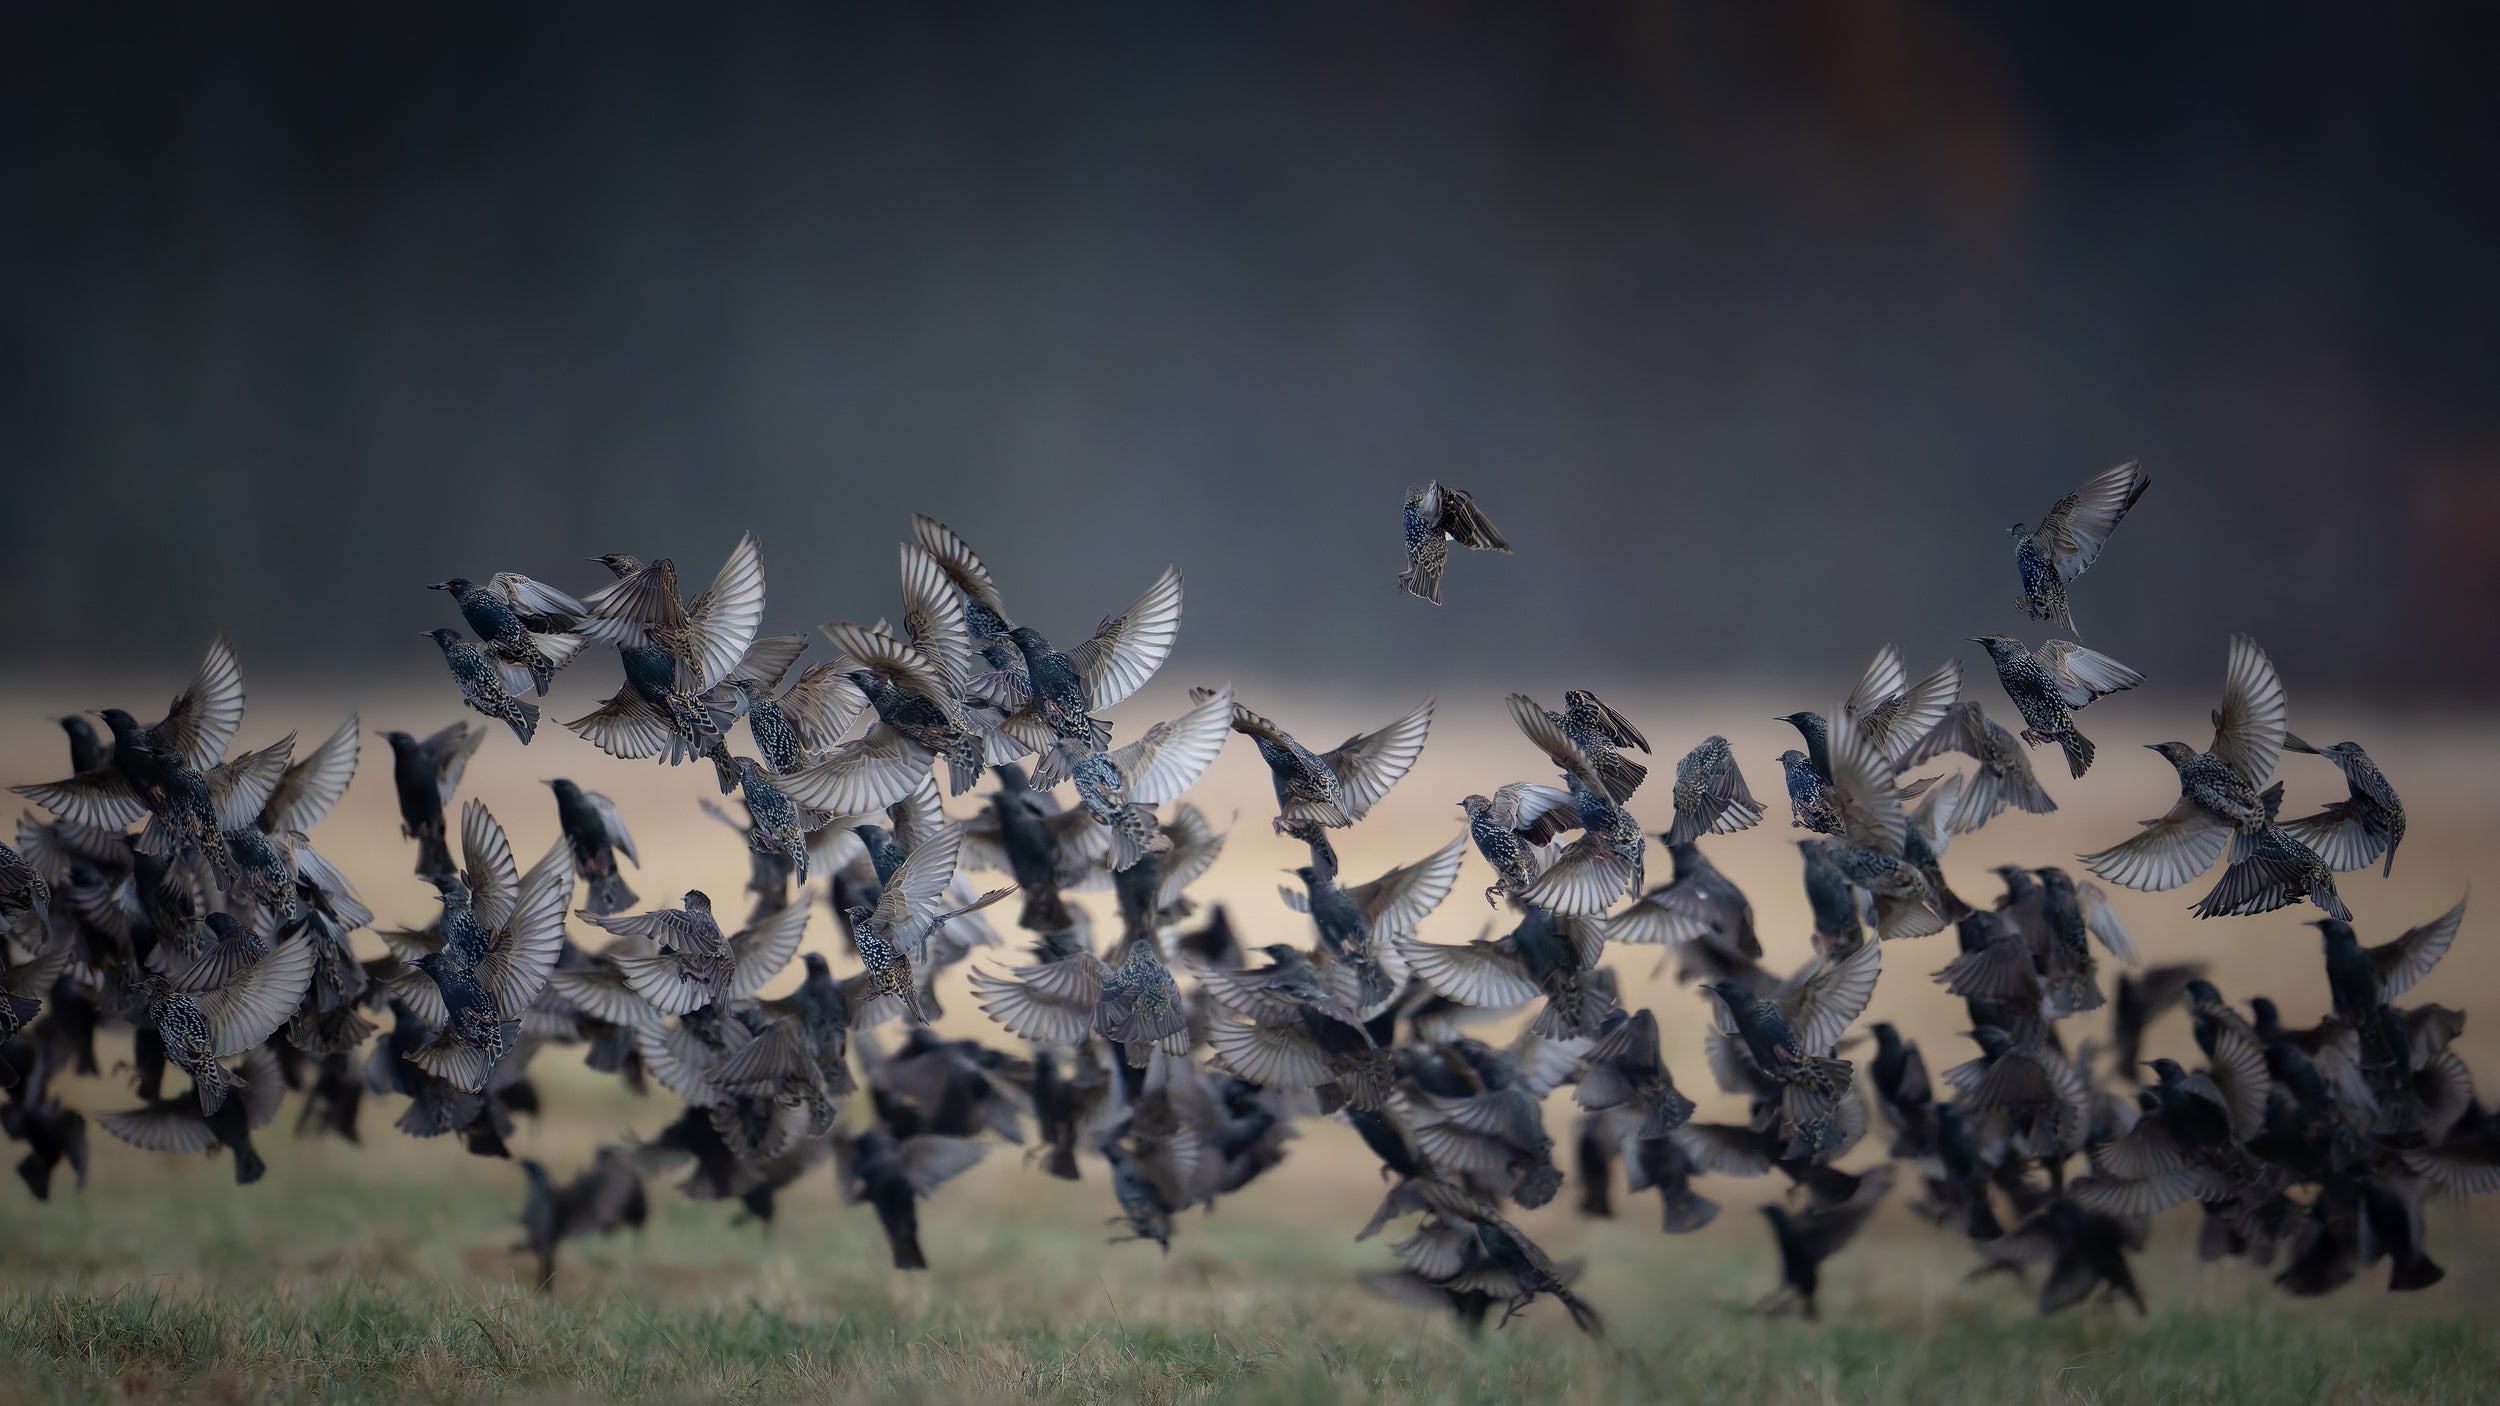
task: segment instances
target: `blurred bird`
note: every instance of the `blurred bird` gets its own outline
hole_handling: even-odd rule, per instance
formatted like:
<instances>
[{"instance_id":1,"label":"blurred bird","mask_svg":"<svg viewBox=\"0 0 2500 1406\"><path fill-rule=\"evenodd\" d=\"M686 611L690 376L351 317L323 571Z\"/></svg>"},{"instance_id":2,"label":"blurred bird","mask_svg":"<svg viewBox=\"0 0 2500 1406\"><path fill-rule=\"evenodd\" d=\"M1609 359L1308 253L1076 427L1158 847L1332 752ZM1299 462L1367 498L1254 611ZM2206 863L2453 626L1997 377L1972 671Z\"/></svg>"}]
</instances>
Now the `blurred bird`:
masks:
<instances>
[{"instance_id":1,"label":"blurred bird","mask_svg":"<svg viewBox=\"0 0 2500 1406\"><path fill-rule=\"evenodd\" d=\"M65 781L12 787L64 820L106 832L124 829L144 816L152 819L139 847L159 858L179 852L204 860L225 874L231 865L206 775L223 761L244 714L244 683L231 647L222 636L213 642L195 675L158 723L143 727L123 709L105 709L99 715L113 736L106 769L77 774Z\"/></svg>"},{"instance_id":2,"label":"blurred bird","mask_svg":"<svg viewBox=\"0 0 2500 1406\"><path fill-rule=\"evenodd\" d=\"M404 837L418 841L420 849L416 872L421 879L454 873L444 809L449 805L468 762L485 740L486 730L459 721L419 741L406 732L383 732L393 752L393 777Z\"/></svg>"},{"instance_id":3,"label":"blurred bird","mask_svg":"<svg viewBox=\"0 0 2500 1406\"><path fill-rule=\"evenodd\" d=\"M525 1238L511 1248L531 1252L537 1260L536 1286L543 1291L553 1287L558 1247L565 1240L606 1234L624 1226L639 1230L648 1217L648 1204L641 1176L626 1148L601 1147L589 1166L567 1183L555 1184L542 1164L530 1158L520 1161L529 1186L520 1218Z\"/></svg>"},{"instance_id":4,"label":"blurred bird","mask_svg":"<svg viewBox=\"0 0 2500 1406\"><path fill-rule=\"evenodd\" d=\"M882 1126L872 1126L856 1137L835 1142L837 1167L846 1203L868 1202L875 1211L888 1240L894 1267L900 1270L926 1269L927 1264L918 1239L917 1201L933 1195L938 1186L967 1170L986 1154L986 1145L967 1138L922 1134L897 1139Z\"/></svg>"},{"instance_id":5,"label":"blurred bird","mask_svg":"<svg viewBox=\"0 0 2500 1406\"><path fill-rule=\"evenodd\" d=\"M2021 582L2020 605L2028 619L2050 621L2059 629L2073 631L2066 587L2095 562L2113 532L2149 486L2149 476L2132 460L2095 477L2060 500L2035 527L2016 522L2009 531L2016 539L2016 562Z\"/></svg>"},{"instance_id":6,"label":"blurred bird","mask_svg":"<svg viewBox=\"0 0 2500 1406\"><path fill-rule=\"evenodd\" d=\"M1947 711L1944 717L1899 760L1896 769L1906 769L1953 752L1968 756L1979 764L1969 775L1947 828L1956 834L1976 831L2010 805L2028 814L2054 813L2057 804L2037 782L2026 754L2015 735L1987 717L1978 701L1960 701Z\"/></svg>"},{"instance_id":7,"label":"blurred bird","mask_svg":"<svg viewBox=\"0 0 2500 1406\"><path fill-rule=\"evenodd\" d=\"M1421 488L1409 490L1404 509L1404 541L1410 564L1398 577L1401 588L1410 595L1440 604L1440 580L1452 542L1471 548L1509 554L1510 546L1468 494L1428 480Z\"/></svg>"},{"instance_id":8,"label":"blurred bird","mask_svg":"<svg viewBox=\"0 0 2500 1406\"><path fill-rule=\"evenodd\" d=\"M558 778L546 782L554 791L561 830L573 856L574 874L586 884L585 911L595 918L621 912L640 901L622 877L616 858L620 855L639 866L638 852L616 804L602 793L584 791L570 779Z\"/></svg>"},{"instance_id":9,"label":"blurred bird","mask_svg":"<svg viewBox=\"0 0 2500 1406\"><path fill-rule=\"evenodd\" d=\"M1763 1206L1762 1212L1771 1225L1780 1259L1782 1286L1758 1305L1758 1312L1774 1313L1793 1308L1809 1320L1818 1317L1816 1297L1820 1280L1820 1266L1853 1239L1891 1188L1895 1170L1887 1163L1862 1174L1856 1194L1841 1204L1793 1213L1778 1204Z\"/></svg>"}]
</instances>

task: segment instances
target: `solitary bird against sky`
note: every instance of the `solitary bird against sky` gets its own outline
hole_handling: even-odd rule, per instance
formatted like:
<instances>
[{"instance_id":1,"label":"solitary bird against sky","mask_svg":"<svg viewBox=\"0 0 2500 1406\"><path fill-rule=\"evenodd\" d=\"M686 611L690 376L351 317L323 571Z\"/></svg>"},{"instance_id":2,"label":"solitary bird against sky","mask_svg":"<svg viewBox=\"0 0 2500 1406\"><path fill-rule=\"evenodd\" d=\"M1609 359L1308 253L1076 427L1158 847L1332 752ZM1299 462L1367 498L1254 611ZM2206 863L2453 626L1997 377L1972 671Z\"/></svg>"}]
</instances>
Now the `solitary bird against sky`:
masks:
<instances>
[{"instance_id":1,"label":"solitary bird against sky","mask_svg":"<svg viewBox=\"0 0 2500 1406\"><path fill-rule=\"evenodd\" d=\"M1404 541L1411 565L1399 574L1399 584L1408 594L1440 604L1440 580L1452 542L1471 548L1509 553L1510 547L1469 494L1428 480L1421 488L1409 491L1404 510Z\"/></svg>"},{"instance_id":2,"label":"solitary bird against sky","mask_svg":"<svg viewBox=\"0 0 2500 1406\"><path fill-rule=\"evenodd\" d=\"M2061 630L2075 630L2068 607L2067 586L2095 562L2113 532L2149 486L2149 476L2132 460L2096 476L2058 502L2035 527L2016 522L2010 530L2017 540L2016 560L2021 582L2020 604L2028 619L2049 621Z\"/></svg>"}]
</instances>

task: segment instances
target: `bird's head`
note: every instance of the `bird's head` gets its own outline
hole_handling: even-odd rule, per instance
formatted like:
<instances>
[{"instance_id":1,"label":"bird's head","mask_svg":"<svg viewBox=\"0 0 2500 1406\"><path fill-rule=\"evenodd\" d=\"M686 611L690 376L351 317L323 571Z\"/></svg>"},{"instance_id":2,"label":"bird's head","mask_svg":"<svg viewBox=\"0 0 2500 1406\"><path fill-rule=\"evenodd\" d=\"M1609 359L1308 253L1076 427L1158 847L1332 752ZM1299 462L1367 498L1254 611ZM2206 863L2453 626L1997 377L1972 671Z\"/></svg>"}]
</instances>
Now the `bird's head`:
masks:
<instances>
[{"instance_id":1,"label":"bird's head","mask_svg":"<svg viewBox=\"0 0 2500 1406\"><path fill-rule=\"evenodd\" d=\"M614 576L621 579L632 574L641 569L641 563L637 557L624 553L608 553L591 558L611 571Z\"/></svg>"},{"instance_id":2,"label":"bird's head","mask_svg":"<svg viewBox=\"0 0 2500 1406\"><path fill-rule=\"evenodd\" d=\"M709 914L712 910L712 904L707 894L699 890L687 890L682 897L682 906L689 911Z\"/></svg>"},{"instance_id":3,"label":"bird's head","mask_svg":"<svg viewBox=\"0 0 2500 1406\"><path fill-rule=\"evenodd\" d=\"M549 1177L546 1168L539 1162L534 1159L523 1158L520 1162L521 1167L533 1187L546 1187L549 1183Z\"/></svg>"},{"instance_id":4,"label":"bird's head","mask_svg":"<svg viewBox=\"0 0 2500 1406\"><path fill-rule=\"evenodd\" d=\"M118 708L107 708L97 713L117 742L138 731L139 727L134 718L126 711Z\"/></svg>"},{"instance_id":5,"label":"bird's head","mask_svg":"<svg viewBox=\"0 0 2500 1406\"><path fill-rule=\"evenodd\" d=\"M2198 754L2195 748L2186 743L2176 740L2144 745L2149 749L2157 752L2175 767L2183 767L2194 759Z\"/></svg>"},{"instance_id":6,"label":"bird's head","mask_svg":"<svg viewBox=\"0 0 2500 1406\"><path fill-rule=\"evenodd\" d=\"M463 638L459 631L448 628L437 628L424 633L440 647L448 651L462 642Z\"/></svg>"},{"instance_id":7,"label":"bird's head","mask_svg":"<svg viewBox=\"0 0 2500 1406\"><path fill-rule=\"evenodd\" d=\"M2279 1010L2271 998L2263 996L2250 997L2249 1004L2255 1026L2261 1035L2268 1035L2279 1029L2281 1024Z\"/></svg>"},{"instance_id":8,"label":"bird's head","mask_svg":"<svg viewBox=\"0 0 2500 1406\"><path fill-rule=\"evenodd\" d=\"M2160 1057L2146 1062L2146 1067L2153 1071L2160 1082L2166 1085L2176 1083L2187 1077L2184 1069L2175 1059Z\"/></svg>"},{"instance_id":9,"label":"bird's head","mask_svg":"<svg viewBox=\"0 0 2500 1406\"><path fill-rule=\"evenodd\" d=\"M872 700L881 696L889 685L884 675L876 671L867 669L852 669L845 672L844 676Z\"/></svg>"},{"instance_id":10,"label":"bird's head","mask_svg":"<svg viewBox=\"0 0 2500 1406\"><path fill-rule=\"evenodd\" d=\"M1487 798L1479 794L1471 794L1461 799L1458 803L1463 811L1471 820L1481 818L1490 808L1491 803Z\"/></svg>"},{"instance_id":11,"label":"bird's head","mask_svg":"<svg viewBox=\"0 0 2500 1406\"><path fill-rule=\"evenodd\" d=\"M1707 989L1720 998L1731 1010L1750 1005L1754 998L1754 993L1743 984L1730 979L1720 979L1707 984Z\"/></svg>"},{"instance_id":12,"label":"bird's head","mask_svg":"<svg viewBox=\"0 0 2500 1406\"><path fill-rule=\"evenodd\" d=\"M1309 865L1303 865L1295 868L1290 871L1303 881L1304 885L1316 887L1322 881L1321 876L1316 867Z\"/></svg>"},{"instance_id":13,"label":"bird's head","mask_svg":"<svg viewBox=\"0 0 2500 1406\"><path fill-rule=\"evenodd\" d=\"M403 753L416 747L416 740L410 733L395 731L382 731L379 736L390 746L395 754Z\"/></svg>"},{"instance_id":14,"label":"bird's head","mask_svg":"<svg viewBox=\"0 0 2500 1406\"><path fill-rule=\"evenodd\" d=\"M1301 955L1298 949L1290 944L1282 943L1265 944L1259 949L1275 965L1281 967L1292 965Z\"/></svg>"},{"instance_id":15,"label":"bird's head","mask_svg":"<svg viewBox=\"0 0 2500 1406\"><path fill-rule=\"evenodd\" d=\"M1971 637L1971 642L1982 644L1993 660L2003 661L2022 652L2023 647L2019 640L2009 636L1997 635Z\"/></svg>"},{"instance_id":16,"label":"bird's head","mask_svg":"<svg viewBox=\"0 0 2500 1406\"><path fill-rule=\"evenodd\" d=\"M2026 535L2028 525L2018 521L2010 526L2007 530L2010 536L2019 538Z\"/></svg>"},{"instance_id":17,"label":"bird's head","mask_svg":"<svg viewBox=\"0 0 2500 1406\"><path fill-rule=\"evenodd\" d=\"M569 804L580 800L583 794L576 783L566 778L545 779L544 784L549 785L561 803Z\"/></svg>"},{"instance_id":18,"label":"bird's head","mask_svg":"<svg viewBox=\"0 0 2500 1406\"><path fill-rule=\"evenodd\" d=\"M766 774L763 768L754 758L741 755L732 757L732 768L741 783L751 784L763 779Z\"/></svg>"},{"instance_id":19,"label":"bird's head","mask_svg":"<svg viewBox=\"0 0 2500 1406\"><path fill-rule=\"evenodd\" d=\"M1030 653L1047 653L1049 648L1047 641L1038 631L1028 626L1014 626L1008 630L1008 636L1020 649Z\"/></svg>"},{"instance_id":20,"label":"bird's head","mask_svg":"<svg viewBox=\"0 0 2500 1406\"><path fill-rule=\"evenodd\" d=\"M873 824L861 824L853 827L853 832L873 854L884 850L892 841L889 833L884 827Z\"/></svg>"},{"instance_id":21,"label":"bird's head","mask_svg":"<svg viewBox=\"0 0 2500 1406\"><path fill-rule=\"evenodd\" d=\"M471 890L459 876L452 874L435 874L428 877L437 889L438 895L447 908L467 906L472 900Z\"/></svg>"},{"instance_id":22,"label":"bird's head","mask_svg":"<svg viewBox=\"0 0 2500 1406\"><path fill-rule=\"evenodd\" d=\"M456 597L467 594L473 587L473 582L466 578L453 577L445 580L429 584L428 589L449 592Z\"/></svg>"},{"instance_id":23,"label":"bird's head","mask_svg":"<svg viewBox=\"0 0 2500 1406\"><path fill-rule=\"evenodd\" d=\"M2331 917L2310 920L2309 925L2320 930L2323 948L2332 949L2344 945L2357 944L2357 935L2349 922Z\"/></svg>"},{"instance_id":24,"label":"bird's head","mask_svg":"<svg viewBox=\"0 0 2500 1406\"><path fill-rule=\"evenodd\" d=\"M2191 979L2186 983L2184 988L2192 1003L2199 1006L2218 1005L2223 1004L2220 992L2210 981L2200 977Z\"/></svg>"},{"instance_id":25,"label":"bird's head","mask_svg":"<svg viewBox=\"0 0 2500 1406\"><path fill-rule=\"evenodd\" d=\"M1778 716L1773 720L1788 723L1810 739L1824 732L1826 724L1822 715L1809 711L1802 710Z\"/></svg>"},{"instance_id":26,"label":"bird's head","mask_svg":"<svg viewBox=\"0 0 2500 1406\"><path fill-rule=\"evenodd\" d=\"M1897 1050L1901 1043L1898 1029L1888 1022L1874 1022L1869 1029L1876 1039L1879 1049L1887 1053Z\"/></svg>"},{"instance_id":27,"label":"bird's head","mask_svg":"<svg viewBox=\"0 0 2500 1406\"><path fill-rule=\"evenodd\" d=\"M1808 765L1809 760L1805 753L1793 748L1782 752L1777 759L1785 770L1792 772Z\"/></svg>"},{"instance_id":28,"label":"bird's head","mask_svg":"<svg viewBox=\"0 0 2500 1406\"><path fill-rule=\"evenodd\" d=\"M2013 1045L2013 1039L2007 1031L1994 1025L1981 1025L1969 1032L1969 1036L1980 1048L1986 1056L1992 1059L2003 1056Z\"/></svg>"},{"instance_id":29,"label":"bird's head","mask_svg":"<svg viewBox=\"0 0 2500 1406\"><path fill-rule=\"evenodd\" d=\"M813 951L809 951L802 954L806 972L811 979L827 977L830 973L829 963L823 954Z\"/></svg>"}]
</instances>

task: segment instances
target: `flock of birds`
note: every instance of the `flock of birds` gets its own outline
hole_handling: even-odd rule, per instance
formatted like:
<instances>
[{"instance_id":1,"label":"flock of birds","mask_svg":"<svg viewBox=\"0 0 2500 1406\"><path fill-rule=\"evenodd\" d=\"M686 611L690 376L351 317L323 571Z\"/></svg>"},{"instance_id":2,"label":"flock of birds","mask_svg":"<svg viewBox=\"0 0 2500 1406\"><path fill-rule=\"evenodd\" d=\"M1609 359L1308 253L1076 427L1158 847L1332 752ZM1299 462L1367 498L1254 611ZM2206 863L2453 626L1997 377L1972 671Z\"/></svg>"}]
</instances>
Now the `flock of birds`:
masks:
<instances>
[{"instance_id":1,"label":"flock of birds","mask_svg":"<svg viewBox=\"0 0 2500 1406\"><path fill-rule=\"evenodd\" d=\"M2158 892L2222 870L2194 911L2204 918L2316 905L2332 1014L2296 1029L2263 997L2236 1007L2192 965L2145 968L2101 887L2058 866L1997 868L2004 892L1978 908L1947 883L1947 846L2008 811L2054 811L2027 749L2052 742L2079 779L2095 756L2077 716L2141 676L2070 639L1980 638L2024 730L1996 723L1949 662L1916 680L1887 646L1837 710L1788 714L1804 745L1780 757L1814 919L1813 954L1794 972L1766 969L1748 900L1705 852L1765 818L1725 738L1706 737L1675 765L1664 884L1647 883L1642 730L1591 692L1507 700L1539 773L1460 800L1466 828L1431 854L1349 883L1336 850L1425 748L1433 704L1318 752L1223 689L1195 690L1184 713L1134 730L1105 721L1169 656L1183 605L1174 569L1070 649L1014 622L995 578L963 538L923 516L902 548L900 623L824 625L833 655L799 668L807 636L758 637L765 569L752 535L690 602L669 559L600 558L614 579L579 597L516 574L441 581L467 628L431 631L475 723L386 734L404 833L439 901L421 927L384 928L310 839L357 770L359 719L299 754L292 736L240 753L244 681L223 640L160 721L67 719L72 777L15 789L38 805L0 850L0 1128L28 1149L16 1170L39 1199L63 1162L84 1181L87 1119L55 1090L63 1073L96 1074L98 1031L128 1031L137 1105L95 1117L109 1135L156 1152L228 1152L238 1183L263 1174L253 1136L299 1091L298 1128L357 1140L366 1098L401 1098L397 1129L503 1158L515 1117L537 1111L533 1058L563 1044L639 1093L656 1082L684 1105L656 1137L612 1145L564 1180L526 1161L525 1247L549 1283L561 1242L643 1222L646 1178L683 1170L682 1191L770 1221L777 1191L823 1164L882 1220L897 1268L922 1267L915 1208L1000 1141L1028 1145L1051 1177L1103 1159L1123 1235L1167 1246L1177 1220L1277 1166L1301 1120L1343 1118L1378 1157L1389 1189L1358 1239L1402 1225L1376 1289L1481 1323L1549 1295L1591 1334L1601 1319L1505 1208L1544 1206L1573 1178L1585 1214L1613 1215L1615 1187L1656 1192L1669 1235L1713 1221L1695 1177L1781 1175L1790 1196L1767 1207L1782 1279L1768 1306L1813 1312L1819 1270L1908 1171L1918 1214L1968 1241L1983 1271L2041 1271L2044 1313L2105 1294L2144 1304L2128 1262L2157 1213L2198 1203L2204 1254L2273 1264L2290 1292L2323 1293L2386 1261L2394 1290L2437 1282L2421 1218L2425 1193L2500 1190L2500 1128L2453 1049L2460 1011L2399 1003L2452 944L2465 904L2376 946L2361 943L2334 875L2394 860L2405 812L2359 745L2313 748L2288 732L2284 685L2252 640L2231 639L2211 744L2158 743L2179 774L2176 804L2082 866L2099 881ZM709 762L751 863L742 918L701 892L645 901L624 873L641 861L623 815L605 796L554 780L555 839L535 858L475 799L453 806L463 769L497 723L532 745L552 678L595 644L615 648L623 685L567 729L617 758ZM1238 732L1272 771L1278 830L1309 849L1284 897L1313 941L1245 944L1226 910L1190 899L1225 839L1184 796ZM2096 477L2016 536L2023 614L2073 632L2065 594L2148 486L2132 463ZM1713 1081L1749 1102L1744 1121L1702 1122L1668 1070L1654 1013L1621 1007L1612 945L1671 950L1717 1017L1702 1053ZM1957 950L1934 976L1967 1005L1975 1054L1937 1076L1889 1024L1852 1035L1894 945L1952 928ZM1407 501L1405 591L1437 603L1450 546L1510 550L1467 494L1430 484ZM935 976L1000 941L990 906L1012 896L1030 960L973 965L969 989L1014 1047L937 1036ZM1454 946L1418 937L1473 847L1495 875L1483 895L1510 931ZM2275 768L2287 749L2340 767L2348 797L2287 821ZM761 996L797 955L820 894L848 937L850 975L813 951L788 995ZM2136 1062L2147 1025L2183 1007L2204 1063ZM1119 929L1099 936L1071 892L1108 886ZM1568 1152L1546 1125L1545 1097L1572 1088ZM1467 1030L1534 1008L1514 1040L1490 1044ZM1877 1126L1889 1146L1871 1166L1838 1165ZM2109 1006L2106 1040L2073 1035L2069 1020ZM2094 942L2128 968L2105 998Z\"/></svg>"}]
</instances>

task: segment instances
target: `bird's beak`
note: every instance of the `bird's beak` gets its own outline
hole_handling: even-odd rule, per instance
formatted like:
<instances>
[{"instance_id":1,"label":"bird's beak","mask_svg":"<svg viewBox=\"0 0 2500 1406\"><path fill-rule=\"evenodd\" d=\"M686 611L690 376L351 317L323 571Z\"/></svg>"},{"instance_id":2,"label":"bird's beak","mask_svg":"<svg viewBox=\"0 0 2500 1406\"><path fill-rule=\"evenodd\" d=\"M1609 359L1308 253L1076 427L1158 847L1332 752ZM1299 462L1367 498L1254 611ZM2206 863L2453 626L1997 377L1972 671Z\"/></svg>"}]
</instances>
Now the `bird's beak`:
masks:
<instances>
[{"instance_id":1,"label":"bird's beak","mask_svg":"<svg viewBox=\"0 0 2500 1406\"><path fill-rule=\"evenodd\" d=\"M2160 749L2160 744L2141 744L2147 750L2153 750L2158 752Z\"/></svg>"},{"instance_id":2,"label":"bird's beak","mask_svg":"<svg viewBox=\"0 0 2500 1406\"><path fill-rule=\"evenodd\" d=\"M1986 637L1968 637L1968 642L1981 643L1984 645L1987 641Z\"/></svg>"},{"instance_id":3,"label":"bird's beak","mask_svg":"<svg viewBox=\"0 0 2500 1406\"><path fill-rule=\"evenodd\" d=\"M449 588L449 583L447 580L428 584L427 590L445 590Z\"/></svg>"}]
</instances>

